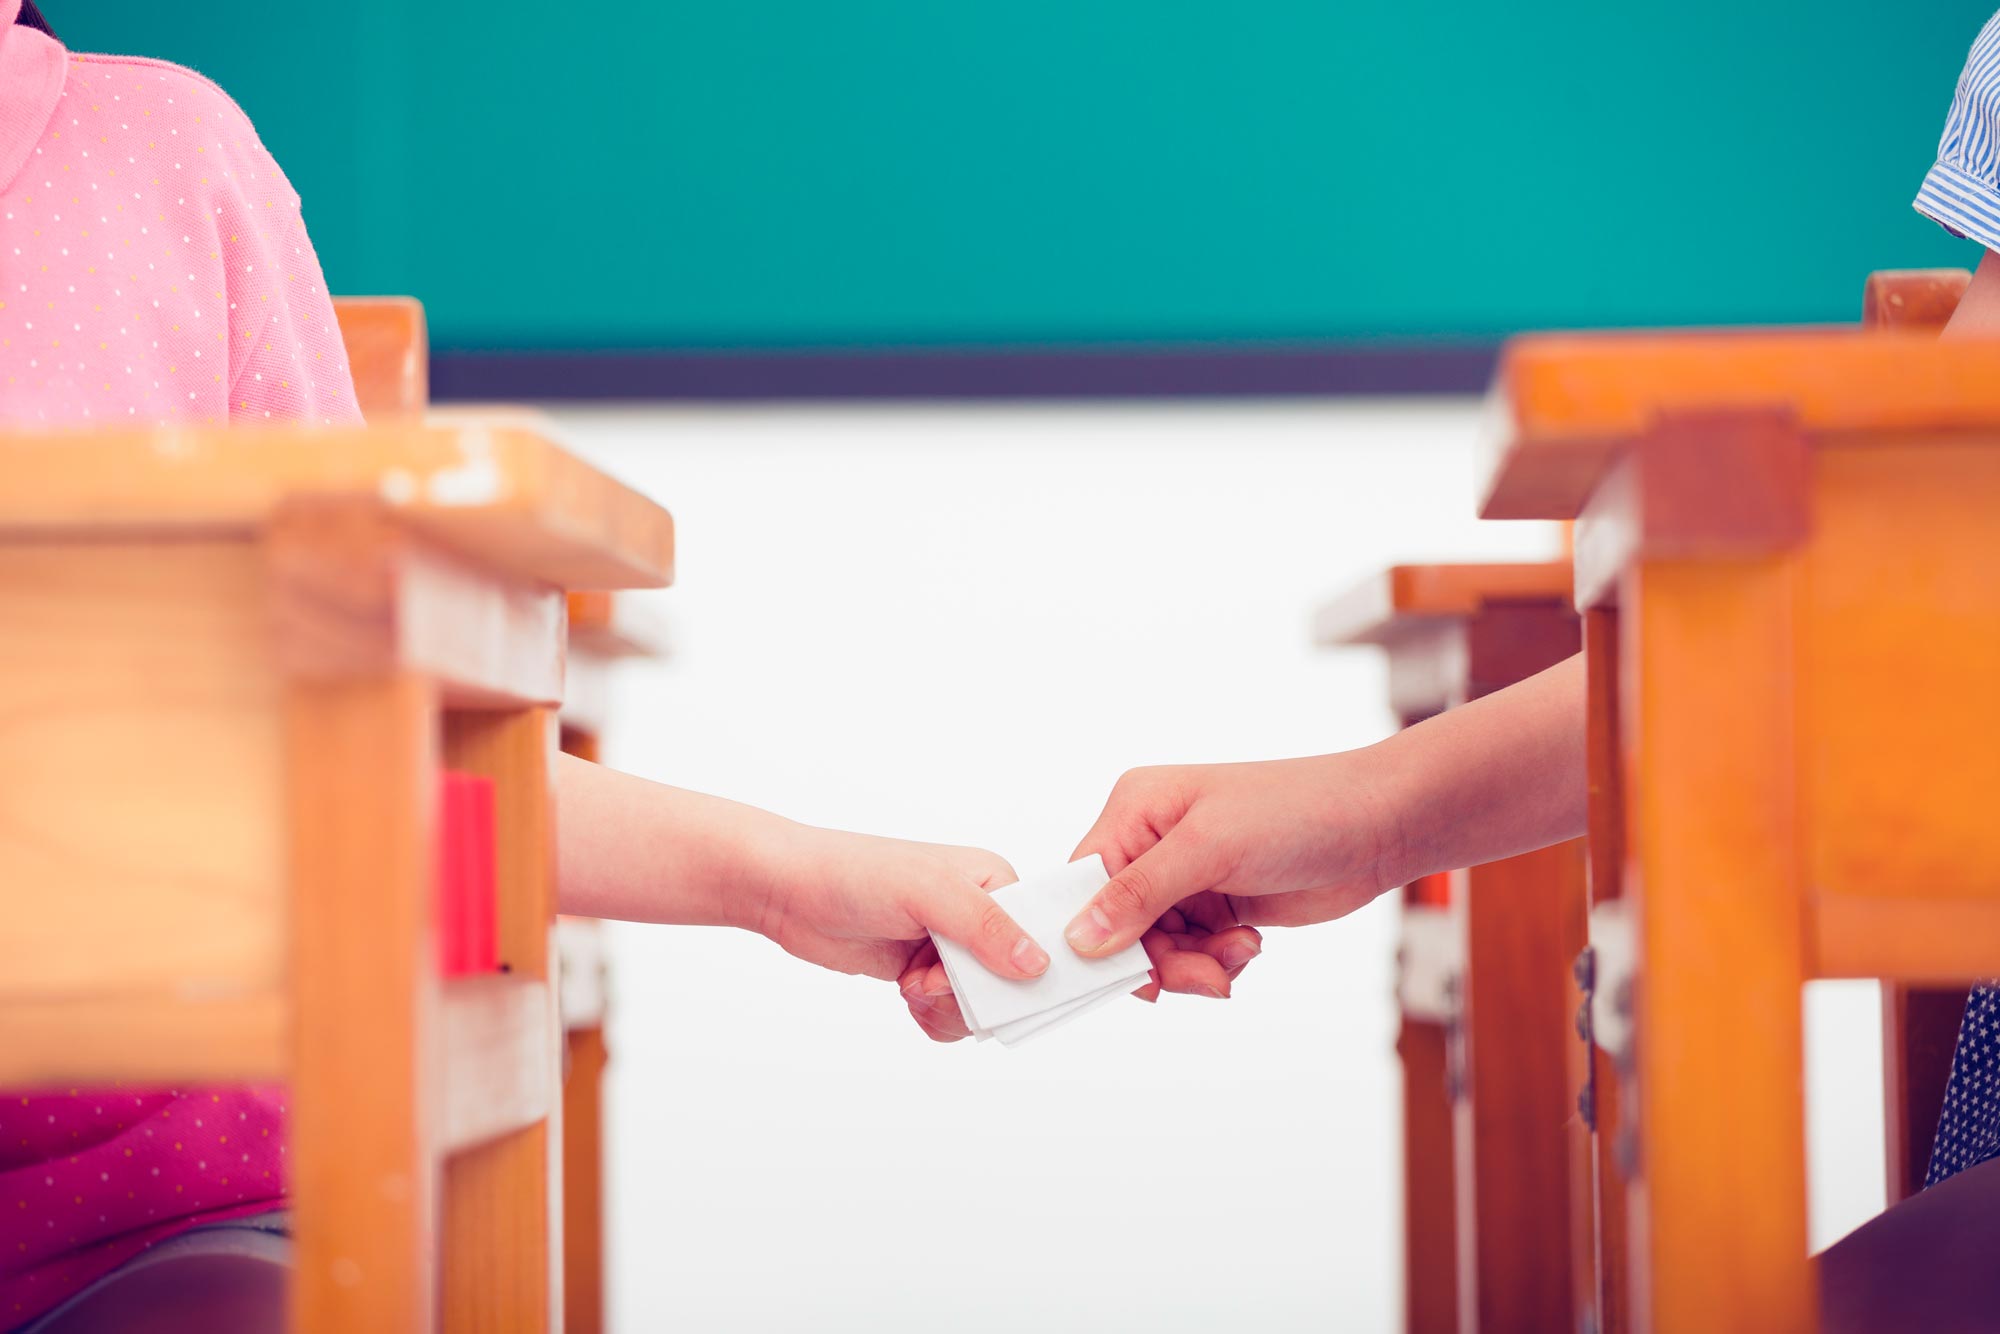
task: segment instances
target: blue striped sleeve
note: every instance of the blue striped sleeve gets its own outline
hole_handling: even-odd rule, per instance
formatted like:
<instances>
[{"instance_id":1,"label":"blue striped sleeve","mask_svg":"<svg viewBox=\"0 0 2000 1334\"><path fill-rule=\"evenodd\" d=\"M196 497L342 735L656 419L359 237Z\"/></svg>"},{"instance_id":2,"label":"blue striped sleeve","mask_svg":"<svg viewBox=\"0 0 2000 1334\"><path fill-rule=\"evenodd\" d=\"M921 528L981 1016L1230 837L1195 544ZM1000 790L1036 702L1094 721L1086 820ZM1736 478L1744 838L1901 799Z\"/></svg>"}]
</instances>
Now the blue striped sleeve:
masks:
<instances>
[{"instance_id":1,"label":"blue striped sleeve","mask_svg":"<svg viewBox=\"0 0 2000 1334\"><path fill-rule=\"evenodd\" d=\"M1913 202L1916 209L1953 233L1977 241L1991 250L2000 250L2000 142L2000 50L2000 12L1980 32L1959 80L1935 161Z\"/></svg>"}]
</instances>

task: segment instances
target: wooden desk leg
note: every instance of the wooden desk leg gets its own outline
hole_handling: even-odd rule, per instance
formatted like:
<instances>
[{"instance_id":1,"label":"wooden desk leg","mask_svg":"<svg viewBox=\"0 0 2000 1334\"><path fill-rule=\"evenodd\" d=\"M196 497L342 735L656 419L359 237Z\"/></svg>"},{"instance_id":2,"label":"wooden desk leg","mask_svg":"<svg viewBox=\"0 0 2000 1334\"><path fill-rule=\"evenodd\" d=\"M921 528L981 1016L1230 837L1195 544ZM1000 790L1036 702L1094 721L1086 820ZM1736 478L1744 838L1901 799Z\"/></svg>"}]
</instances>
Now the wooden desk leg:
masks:
<instances>
[{"instance_id":1,"label":"wooden desk leg","mask_svg":"<svg viewBox=\"0 0 2000 1334\"><path fill-rule=\"evenodd\" d=\"M1628 1287L1630 1267L1626 1222L1627 1188L1618 1150L1622 1134L1620 1077L1611 1056L1586 1037L1579 1040L1576 1062L1589 1082L1589 1092L1578 1110L1589 1109L1571 1152L1586 1165L1577 1179L1583 1197L1573 1205L1572 1217L1581 1234L1572 1247L1573 1254L1587 1255L1590 1268L1590 1316L1580 1327L1606 1334L1623 1334L1631 1328ZM1618 707L1618 615L1612 608L1586 610L1583 619L1588 701L1587 756L1590 800L1587 839L1589 901L1592 906L1613 901L1622 895L1625 810ZM1583 990L1595 991L1597 970L1594 957L1576 967L1575 979Z\"/></svg>"},{"instance_id":2,"label":"wooden desk leg","mask_svg":"<svg viewBox=\"0 0 2000 1334\"><path fill-rule=\"evenodd\" d=\"M289 685L286 703L295 985L288 1157L298 1259L291 1287L291 1329L298 1334L416 1333L433 1327L437 1195L427 1120L435 1024L431 813L434 797L435 705L430 687L412 677Z\"/></svg>"},{"instance_id":3,"label":"wooden desk leg","mask_svg":"<svg viewBox=\"0 0 2000 1334\"><path fill-rule=\"evenodd\" d=\"M1602 1334L1626 1334L1635 1327L1632 1306L1633 1252L1628 1220L1630 1192L1625 1165L1628 1148L1633 1142L1626 1133L1626 1090L1616 1059L1593 1043L1590 1050L1594 1128L1591 1150L1591 1177L1595 1224L1596 1328Z\"/></svg>"},{"instance_id":4,"label":"wooden desk leg","mask_svg":"<svg viewBox=\"0 0 2000 1334\"><path fill-rule=\"evenodd\" d=\"M1923 1189L1968 993L1965 986L1936 987L1886 981L1882 985L1884 1069L1886 1200L1893 1205Z\"/></svg>"},{"instance_id":5,"label":"wooden desk leg","mask_svg":"<svg viewBox=\"0 0 2000 1334\"><path fill-rule=\"evenodd\" d=\"M564 1266L563 1287L566 1334L600 1334L604 1328L605 1262L602 1241L603 1227L602 1082L608 1056L602 1024L569 1031L566 1036L568 1063L564 1086L563 1135L563 1244ZM601 762L600 738L594 731L566 725L559 732L561 751L593 763Z\"/></svg>"},{"instance_id":6,"label":"wooden desk leg","mask_svg":"<svg viewBox=\"0 0 2000 1334\"><path fill-rule=\"evenodd\" d=\"M1622 693L1628 800L1627 894L1637 901L1639 977L1635 1100L1639 1138L1628 1223L1641 1265L1633 1292L1637 1328L1662 1334L1801 1331L1816 1327L1816 1288L1807 1250L1802 1008L1806 937L1794 776L1794 563L1783 556L1724 561L1648 561L1627 578L1622 595Z\"/></svg>"},{"instance_id":7,"label":"wooden desk leg","mask_svg":"<svg viewBox=\"0 0 2000 1334\"><path fill-rule=\"evenodd\" d=\"M1599 1330L1597 1278L1594 1115L1593 1044L1571 1032L1563 1041L1565 1101L1570 1113L1564 1120L1566 1205L1572 1322L1570 1328L1578 1334L1596 1334ZM1568 1021L1574 1027L1576 1013L1589 1004L1588 992L1574 980L1565 992Z\"/></svg>"},{"instance_id":8,"label":"wooden desk leg","mask_svg":"<svg viewBox=\"0 0 2000 1334\"><path fill-rule=\"evenodd\" d=\"M1488 1331L1572 1329L1567 1124L1577 1115L1565 1057L1571 1021L1567 982L1571 961L1584 942L1583 869L1581 843L1573 842L1468 870L1462 877L1468 967L1461 1016L1467 1055L1464 1090L1455 1107L1458 1192L1460 1329Z\"/></svg>"},{"instance_id":9,"label":"wooden desk leg","mask_svg":"<svg viewBox=\"0 0 2000 1334\"><path fill-rule=\"evenodd\" d=\"M604 1294L602 1159L602 1081L608 1058L602 1027L575 1029L568 1034L569 1068L565 1083L563 1137L565 1275L564 1280L565 1334L600 1334L604 1328Z\"/></svg>"},{"instance_id":10,"label":"wooden desk leg","mask_svg":"<svg viewBox=\"0 0 2000 1334\"><path fill-rule=\"evenodd\" d=\"M559 1100L548 1121L452 1157L444 1172L443 1329L449 1334L524 1334L561 1328L561 1116ZM445 757L452 768L493 777L496 791L498 943L501 960L515 975L549 978L555 902L551 766L557 738L553 710L535 708L507 711L451 713L445 723ZM552 1066L560 1060L562 1034L552 1004L546 1048ZM560 1071L551 1071L549 1087L560 1088Z\"/></svg>"},{"instance_id":11,"label":"wooden desk leg","mask_svg":"<svg viewBox=\"0 0 2000 1334\"><path fill-rule=\"evenodd\" d=\"M1405 1327L1409 1334L1456 1334L1458 1323L1456 1216L1452 1113L1447 1078L1447 1033L1444 1025L1404 1016L1397 1044L1403 1071L1405 1303Z\"/></svg>"}]
</instances>

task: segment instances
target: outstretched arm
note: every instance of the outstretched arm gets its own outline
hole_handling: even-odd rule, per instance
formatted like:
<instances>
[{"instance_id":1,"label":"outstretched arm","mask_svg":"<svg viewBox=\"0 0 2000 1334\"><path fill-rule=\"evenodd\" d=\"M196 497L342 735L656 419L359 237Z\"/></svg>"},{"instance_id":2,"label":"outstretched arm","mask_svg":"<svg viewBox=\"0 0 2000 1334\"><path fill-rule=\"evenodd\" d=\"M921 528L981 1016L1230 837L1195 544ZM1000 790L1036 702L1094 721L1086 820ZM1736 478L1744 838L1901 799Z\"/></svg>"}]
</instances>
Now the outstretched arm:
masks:
<instances>
[{"instance_id":1,"label":"outstretched arm","mask_svg":"<svg viewBox=\"0 0 2000 1334\"><path fill-rule=\"evenodd\" d=\"M1341 917L1390 888L1434 871L1473 865L1559 842L1583 832L1586 808L1584 663L1580 654L1541 673L1360 750L1289 760L1133 770L1122 778L1077 853L1101 853L1114 877L1068 929L1070 946L1090 956L1122 949L1182 903L1205 894L1225 894L1239 923L1298 925Z\"/></svg>"},{"instance_id":2,"label":"outstretched arm","mask_svg":"<svg viewBox=\"0 0 2000 1334\"><path fill-rule=\"evenodd\" d=\"M740 927L762 933L798 957L840 971L896 980L932 929L967 946L988 969L1007 978L1030 978L1046 970L1047 956L987 893L1016 878L1004 859L977 849L910 842L810 827L746 805L653 782L565 755L556 764L558 895L561 911L626 920Z\"/></svg>"}]
</instances>

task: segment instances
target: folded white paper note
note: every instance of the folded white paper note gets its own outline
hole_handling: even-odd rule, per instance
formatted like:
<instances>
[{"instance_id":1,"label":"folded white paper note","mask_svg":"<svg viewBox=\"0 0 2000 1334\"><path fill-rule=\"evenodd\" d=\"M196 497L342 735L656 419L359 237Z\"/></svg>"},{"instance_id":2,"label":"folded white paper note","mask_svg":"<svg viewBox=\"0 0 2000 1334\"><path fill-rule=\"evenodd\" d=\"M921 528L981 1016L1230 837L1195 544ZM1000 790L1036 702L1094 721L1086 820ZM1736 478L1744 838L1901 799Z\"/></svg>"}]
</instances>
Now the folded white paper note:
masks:
<instances>
[{"instance_id":1,"label":"folded white paper note","mask_svg":"<svg viewBox=\"0 0 2000 1334\"><path fill-rule=\"evenodd\" d=\"M1147 982L1150 965L1143 948L1136 943L1106 958L1085 958L1069 948L1062 935L1069 923L1109 879L1100 857L1095 855L999 889L992 894L1018 924L1048 952L1052 963L1038 979L1017 982L991 973L964 948L934 933L933 938L969 1028L979 1040L994 1037L1007 1046L1047 1031Z\"/></svg>"}]
</instances>

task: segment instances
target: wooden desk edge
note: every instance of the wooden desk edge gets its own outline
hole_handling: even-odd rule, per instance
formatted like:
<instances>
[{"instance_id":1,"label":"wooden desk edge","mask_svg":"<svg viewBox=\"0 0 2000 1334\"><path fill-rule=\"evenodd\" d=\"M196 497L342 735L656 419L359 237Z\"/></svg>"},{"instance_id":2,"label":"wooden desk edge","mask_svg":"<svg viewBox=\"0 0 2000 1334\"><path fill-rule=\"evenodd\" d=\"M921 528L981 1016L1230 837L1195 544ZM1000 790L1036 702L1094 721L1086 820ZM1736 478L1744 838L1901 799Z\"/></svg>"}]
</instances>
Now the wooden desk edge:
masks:
<instances>
[{"instance_id":1,"label":"wooden desk edge","mask_svg":"<svg viewBox=\"0 0 2000 1334\"><path fill-rule=\"evenodd\" d=\"M1825 329L1527 335L1509 342L1494 383L1502 429L1489 440L1481 467L1480 516L1489 519L1574 519L1618 447L1672 413L1785 408L1808 433L1957 430L2000 426L2000 338L1940 342L1930 330Z\"/></svg>"},{"instance_id":2,"label":"wooden desk edge","mask_svg":"<svg viewBox=\"0 0 2000 1334\"><path fill-rule=\"evenodd\" d=\"M568 597L569 643L573 653L588 653L604 659L665 656L667 636L664 622L653 608L636 604L630 596L614 596L609 590L572 591Z\"/></svg>"},{"instance_id":3,"label":"wooden desk edge","mask_svg":"<svg viewBox=\"0 0 2000 1334\"><path fill-rule=\"evenodd\" d=\"M168 428L150 432L0 433L0 538L35 536L59 530L103 536L170 537L253 529L266 523L280 506L309 497L371 497L407 525L478 561L545 584L579 588L658 587L673 580L674 524L668 511L532 430L504 423L469 423L447 427L399 423L367 429Z\"/></svg>"},{"instance_id":4,"label":"wooden desk edge","mask_svg":"<svg viewBox=\"0 0 2000 1334\"><path fill-rule=\"evenodd\" d=\"M1904 898L1872 898L1842 894L1819 894L1808 899L1811 927L1810 975L1821 978L1870 978L1913 983L1961 984L2000 975L2000 903L1983 900L1915 900ZM1956 952L1940 952L1940 941L1954 943Z\"/></svg>"},{"instance_id":5,"label":"wooden desk edge","mask_svg":"<svg viewBox=\"0 0 2000 1334\"><path fill-rule=\"evenodd\" d=\"M1475 614L1485 603L1503 601L1568 601L1572 590L1572 569L1567 561L1395 565L1359 583L1321 607L1313 616L1314 643L1329 647L1384 644L1414 623Z\"/></svg>"}]
</instances>

